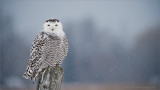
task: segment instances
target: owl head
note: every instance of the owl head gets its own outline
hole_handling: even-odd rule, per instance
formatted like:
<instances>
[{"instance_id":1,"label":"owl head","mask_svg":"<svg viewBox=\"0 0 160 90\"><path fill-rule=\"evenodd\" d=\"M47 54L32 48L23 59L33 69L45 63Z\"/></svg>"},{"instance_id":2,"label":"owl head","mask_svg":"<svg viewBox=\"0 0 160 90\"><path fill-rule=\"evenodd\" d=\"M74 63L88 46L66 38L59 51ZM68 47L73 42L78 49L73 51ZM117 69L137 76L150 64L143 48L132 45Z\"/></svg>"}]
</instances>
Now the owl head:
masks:
<instances>
[{"instance_id":1,"label":"owl head","mask_svg":"<svg viewBox=\"0 0 160 90\"><path fill-rule=\"evenodd\" d=\"M43 26L43 31L49 33L56 33L54 34L59 33L62 31L63 31L63 27L61 23L58 19L52 19L54 18L50 19L46 20L46 21Z\"/></svg>"}]
</instances>

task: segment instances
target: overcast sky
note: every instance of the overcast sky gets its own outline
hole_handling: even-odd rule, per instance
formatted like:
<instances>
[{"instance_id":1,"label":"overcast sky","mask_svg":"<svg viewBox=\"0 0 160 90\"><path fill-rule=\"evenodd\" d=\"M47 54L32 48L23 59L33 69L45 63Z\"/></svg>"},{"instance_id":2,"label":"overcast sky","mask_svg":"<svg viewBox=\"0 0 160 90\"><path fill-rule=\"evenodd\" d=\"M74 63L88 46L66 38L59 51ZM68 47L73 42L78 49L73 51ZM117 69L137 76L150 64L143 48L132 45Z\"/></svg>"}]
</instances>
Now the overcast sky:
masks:
<instances>
[{"instance_id":1,"label":"overcast sky","mask_svg":"<svg viewBox=\"0 0 160 90\"><path fill-rule=\"evenodd\" d=\"M11 16L13 20L14 24L14 28L19 35L28 37L27 39L30 41L34 38L37 33L42 29L42 25L46 19L51 18L51 17L60 19L64 25L68 22L72 22L75 24L85 20L86 17L90 17L94 19L93 21L97 28L108 28L112 33L118 37L122 37L124 33L122 29L126 29L127 30L127 34L132 38L138 33L150 27L155 25L160 22L160 1L156 1L150 0L151 1L140 0L142 1L136 0L128 1L124 0L118 1L120 0L110 1L111 0L105 1L75 1L69 0L71 1L41 1L43 0L38 1L38 0L33 1L27 0L29 1L21 1L17 0L13 1L5 0L7 1L3 1L2 10L3 17L7 16ZM30 37L27 36L30 35Z\"/></svg>"}]
</instances>

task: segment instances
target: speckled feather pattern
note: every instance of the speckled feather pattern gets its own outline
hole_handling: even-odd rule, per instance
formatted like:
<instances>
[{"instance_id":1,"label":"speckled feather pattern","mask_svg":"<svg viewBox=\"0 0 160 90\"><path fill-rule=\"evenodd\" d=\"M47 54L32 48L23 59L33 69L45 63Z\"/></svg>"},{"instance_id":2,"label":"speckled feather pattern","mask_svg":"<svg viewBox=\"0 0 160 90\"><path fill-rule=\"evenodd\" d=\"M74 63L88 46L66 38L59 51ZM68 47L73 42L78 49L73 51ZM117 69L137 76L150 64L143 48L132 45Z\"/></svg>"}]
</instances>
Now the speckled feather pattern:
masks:
<instances>
[{"instance_id":1,"label":"speckled feather pattern","mask_svg":"<svg viewBox=\"0 0 160 90\"><path fill-rule=\"evenodd\" d=\"M25 74L24 72L24 77L28 79L29 78L34 81L35 81L35 80L38 75L38 74L41 70L49 65L49 66L53 67L57 64L61 65L64 59L67 55L68 51L68 43L67 39L65 35L63 37L59 37L53 34L48 34L44 32L42 32L38 35L37 36L33 42L31 50L30 58Z\"/></svg>"}]
</instances>

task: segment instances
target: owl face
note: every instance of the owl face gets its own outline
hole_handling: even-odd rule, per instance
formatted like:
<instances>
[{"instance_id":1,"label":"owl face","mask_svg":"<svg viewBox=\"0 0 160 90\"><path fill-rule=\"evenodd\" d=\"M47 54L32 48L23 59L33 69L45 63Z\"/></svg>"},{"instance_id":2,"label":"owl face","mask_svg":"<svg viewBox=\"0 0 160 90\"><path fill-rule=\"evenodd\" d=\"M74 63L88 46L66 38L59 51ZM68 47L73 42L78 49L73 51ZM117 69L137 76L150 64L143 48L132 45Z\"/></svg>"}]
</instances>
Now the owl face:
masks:
<instances>
[{"instance_id":1,"label":"owl face","mask_svg":"<svg viewBox=\"0 0 160 90\"><path fill-rule=\"evenodd\" d=\"M61 22L57 19L49 19L48 21L47 19L43 26L45 32L47 32L52 33L57 32L61 30L62 30L62 26Z\"/></svg>"}]
</instances>

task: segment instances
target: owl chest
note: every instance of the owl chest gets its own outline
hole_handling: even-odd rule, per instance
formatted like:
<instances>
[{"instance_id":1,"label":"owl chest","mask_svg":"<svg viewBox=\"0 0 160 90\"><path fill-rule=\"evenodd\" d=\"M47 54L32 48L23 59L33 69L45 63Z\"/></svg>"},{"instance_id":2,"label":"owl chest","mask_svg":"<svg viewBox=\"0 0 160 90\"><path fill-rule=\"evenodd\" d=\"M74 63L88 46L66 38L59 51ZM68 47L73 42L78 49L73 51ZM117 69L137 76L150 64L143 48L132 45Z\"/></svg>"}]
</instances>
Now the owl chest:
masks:
<instances>
[{"instance_id":1,"label":"owl chest","mask_svg":"<svg viewBox=\"0 0 160 90\"><path fill-rule=\"evenodd\" d=\"M47 40L45 44L44 52L45 51L47 53L52 53L56 52L60 50L62 45L62 41L60 40Z\"/></svg>"}]
</instances>

